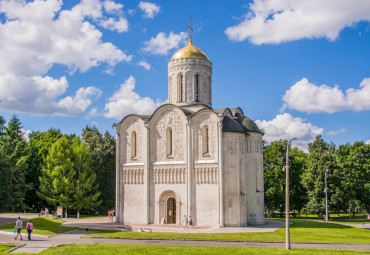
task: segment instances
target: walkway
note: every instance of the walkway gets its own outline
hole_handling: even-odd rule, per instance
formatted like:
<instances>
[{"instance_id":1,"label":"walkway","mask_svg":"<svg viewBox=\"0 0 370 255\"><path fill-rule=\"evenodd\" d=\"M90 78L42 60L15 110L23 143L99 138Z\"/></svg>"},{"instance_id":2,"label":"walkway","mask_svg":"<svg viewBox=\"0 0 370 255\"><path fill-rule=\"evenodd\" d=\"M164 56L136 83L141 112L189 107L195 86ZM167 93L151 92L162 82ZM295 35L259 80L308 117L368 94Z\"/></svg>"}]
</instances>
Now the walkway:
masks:
<instances>
[{"instance_id":1,"label":"walkway","mask_svg":"<svg viewBox=\"0 0 370 255\"><path fill-rule=\"evenodd\" d=\"M50 247L62 244L94 244L98 243L113 244L159 245L182 245L205 246L225 246L248 247L267 247L284 248L286 243L233 241L219 241L197 240L170 240L148 239L128 239L106 238L80 238L85 235L93 232L89 231L74 231L49 237L38 235L33 235L32 241L27 241L27 235L24 230L23 236L24 240L14 240L14 234L8 232L0 231L0 243L13 243L22 245L13 250L12 253L38 253ZM107 218L95 218L91 219L68 219L64 225L79 227L84 229L88 228L103 229L115 229L118 227L124 227L134 229L145 228L149 228L153 231L164 232L208 233L256 232L269 231L273 231L281 227L281 222L268 220L266 226L256 227L234 228L210 228L204 227L185 230L180 226L147 225L143 226L138 225L124 226L118 224L105 222ZM336 244L314 243L292 243L292 248L310 248L333 249L353 249L370 250L370 245L356 244ZM0 224L4 224L10 222L14 222L18 215L8 215L0 214ZM33 218L33 215L21 215L25 218Z\"/></svg>"}]
</instances>

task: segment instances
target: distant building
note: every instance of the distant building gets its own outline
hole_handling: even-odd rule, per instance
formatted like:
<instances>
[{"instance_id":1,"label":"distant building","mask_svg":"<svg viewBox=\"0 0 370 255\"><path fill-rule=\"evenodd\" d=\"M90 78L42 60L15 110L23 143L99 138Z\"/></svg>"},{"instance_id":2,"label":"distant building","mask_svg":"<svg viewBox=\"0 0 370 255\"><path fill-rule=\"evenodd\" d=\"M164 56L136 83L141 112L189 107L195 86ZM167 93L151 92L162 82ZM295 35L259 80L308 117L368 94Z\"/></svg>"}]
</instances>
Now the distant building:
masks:
<instances>
[{"instance_id":1,"label":"distant building","mask_svg":"<svg viewBox=\"0 0 370 255\"><path fill-rule=\"evenodd\" d=\"M207 56L199 49L193 46L190 38L188 45L175 53L168 64L168 103L161 106L151 115L129 115L116 125L117 133L117 200L116 209L118 222L145 224L183 224L184 215L192 216L194 225L221 226L240 226L264 224L264 198L262 134L257 125L249 118L245 116L240 108L212 109L212 64Z\"/></svg>"}]
</instances>

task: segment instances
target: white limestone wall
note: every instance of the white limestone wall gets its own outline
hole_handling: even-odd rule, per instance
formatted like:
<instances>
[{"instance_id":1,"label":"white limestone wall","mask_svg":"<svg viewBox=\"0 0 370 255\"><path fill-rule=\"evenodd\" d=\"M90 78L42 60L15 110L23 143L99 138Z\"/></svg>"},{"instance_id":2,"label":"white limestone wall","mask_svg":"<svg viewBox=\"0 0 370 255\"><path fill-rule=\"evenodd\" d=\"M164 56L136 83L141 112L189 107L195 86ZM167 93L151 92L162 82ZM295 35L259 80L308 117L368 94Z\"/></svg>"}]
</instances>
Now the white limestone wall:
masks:
<instances>
[{"instance_id":1,"label":"white limestone wall","mask_svg":"<svg viewBox=\"0 0 370 255\"><path fill-rule=\"evenodd\" d=\"M179 161L185 162L186 144L186 125L187 121L184 114L181 110L174 106L170 105L163 106L155 112L150 121L150 162ZM166 132L169 127L172 129L173 143L173 152L172 157L167 157L166 146Z\"/></svg>"},{"instance_id":2,"label":"white limestone wall","mask_svg":"<svg viewBox=\"0 0 370 255\"><path fill-rule=\"evenodd\" d=\"M241 199L240 190L240 180L241 176L240 171L241 146L245 136L245 133L223 132L223 194L224 216L224 226L230 227L233 226L241 226L241 214L240 216L241 208Z\"/></svg>"},{"instance_id":3,"label":"white limestone wall","mask_svg":"<svg viewBox=\"0 0 370 255\"><path fill-rule=\"evenodd\" d=\"M194 169L193 186L192 211L190 215L193 217L194 225L207 226L217 226L219 221L219 213L218 190L218 168L217 164L195 164Z\"/></svg>"},{"instance_id":4,"label":"white limestone wall","mask_svg":"<svg viewBox=\"0 0 370 255\"><path fill-rule=\"evenodd\" d=\"M207 105L211 107L212 105L212 63L206 60L191 58L193 59L177 59L173 60L168 63L169 95L169 103L181 106L185 106L189 104L199 103ZM185 102L179 102L178 97L178 80L179 74L183 74L183 87ZM195 102L195 93L194 89L195 83L195 78L194 78L196 74L199 74L199 92L200 96L199 101L201 102Z\"/></svg>"},{"instance_id":5,"label":"white limestone wall","mask_svg":"<svg viewBox=\"0 0 370 255\"><path fill-rule=\"evenodd\" d=\"M247 167L247 217L248 225L259 225L264 224L264 198L263 175L263 165L262 142L262 134L258 133L250 132L246 139L247 143L247 149L246 153Z\"/></svg>"},{"instance_id":6,"label":"white limestone wall","mask_svg":"<svg viewBox=\"0 0 370 255\"><path fill-rule=\"evenodd\" d=\"M121 155L120 160L121 158L121 164L132 163L144 163L146 154L144 156L145 149L146 129L144 125L144 121L137 116L134 115L126 117L120 125L120 131ZM131 156L131 137L132 131L136 131L137 147L137 154L134 160Z\"/></svg>"}]
</instances>

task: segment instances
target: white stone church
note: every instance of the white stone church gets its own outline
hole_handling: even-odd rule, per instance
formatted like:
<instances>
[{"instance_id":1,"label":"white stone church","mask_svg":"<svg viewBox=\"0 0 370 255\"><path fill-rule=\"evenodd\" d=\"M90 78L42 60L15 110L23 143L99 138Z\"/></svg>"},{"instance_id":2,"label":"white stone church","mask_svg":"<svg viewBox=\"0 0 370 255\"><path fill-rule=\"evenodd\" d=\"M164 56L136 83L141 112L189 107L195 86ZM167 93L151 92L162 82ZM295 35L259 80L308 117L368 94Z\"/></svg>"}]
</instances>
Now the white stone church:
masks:
<instances>
[{"instance_id":1,"label":"white stone church","mask_svg":"<svg viewBox=\"0 0 370 255\"><path fill-rule=\"evenodd\" d=\"M189 44L175 53L168 64L168 103L161 106L151 115L140 115L132 114L125 117L121 122L116 124L117 134L117 170L116 209L117 221L126 224L183 224L184 215L192 216L194 226L243 226L264 224L264 198L262 134L257 125L238 108L212 109L212 64L207 55L193 45L190 37Z\"/></svg>"}]
</instances>

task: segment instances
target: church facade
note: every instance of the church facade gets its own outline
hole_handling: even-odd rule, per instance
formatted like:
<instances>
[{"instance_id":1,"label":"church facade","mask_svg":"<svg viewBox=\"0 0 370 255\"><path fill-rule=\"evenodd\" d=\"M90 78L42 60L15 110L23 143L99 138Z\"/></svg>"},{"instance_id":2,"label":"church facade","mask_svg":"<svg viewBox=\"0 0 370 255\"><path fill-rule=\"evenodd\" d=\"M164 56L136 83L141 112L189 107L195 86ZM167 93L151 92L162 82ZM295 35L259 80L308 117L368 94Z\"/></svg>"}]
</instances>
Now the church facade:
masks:
<instances>
[{"instance_id":1,"label":"church facade","mask_svg":"<svg viewBox=\"0 0 370 255\"><path fill-rule=\"evenodd\" d=\"M254 122L244 114L240 108L212 109L212 64L207 56L199 49L193 46L190 38L189 44L174 54L168 64L168 103L157 108L152 115L128 115L119 123L115 124L117 133L117 154L116 207L117 221L123 223L152 224L183 224L184 215L192 217L194 226L243 226L264 224L264 199L262 133Z\"/></svg>"}]
</instances>

